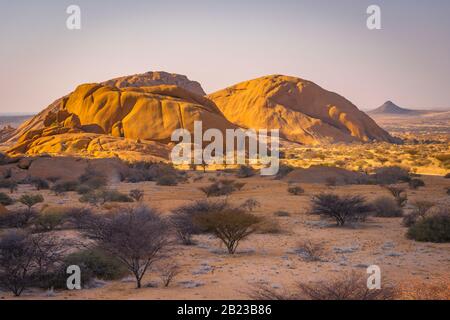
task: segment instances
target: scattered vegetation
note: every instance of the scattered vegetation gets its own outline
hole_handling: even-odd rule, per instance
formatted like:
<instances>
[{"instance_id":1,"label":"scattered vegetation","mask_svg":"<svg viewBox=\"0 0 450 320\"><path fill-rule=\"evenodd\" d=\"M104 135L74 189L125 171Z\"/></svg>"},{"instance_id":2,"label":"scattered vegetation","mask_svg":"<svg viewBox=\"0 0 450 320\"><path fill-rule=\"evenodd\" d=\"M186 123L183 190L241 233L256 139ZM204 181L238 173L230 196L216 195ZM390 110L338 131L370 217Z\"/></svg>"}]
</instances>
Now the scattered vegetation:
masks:
<instances>
[{"instance_id":1,"label":"scattered vegetation","mask_svg":"<svg viewBox=\"0 0 450 320\"><path fill-rule=\"evenodd\" d=\"M238 191L242 189L245 184L245 183L236 182L235 180L222 179L222 180L215 182L214 183L210 185L205 187L201 187L200 190L205 193L206 197L210 197L227 196L236 191Z\"/></svg>"},{"instance_id":2,"label":"scattered vegetation","mask_svg":"<svg viewBox=\"0 0 450 320\"><path fill-rule=\"evenodd\" d=\"M374 176L375 180L378 184L385 185L393 184L399 182L408 182L410 179L409 173L406 169L396 166L392 166L388 167L385 167L379 168L375 170L375 174Z\"/></svg>"},{"instance_id":3,"label":"scattered vegetation","mask_svg":"<svg viewBox=\"0 0 450 320\"><path fill-rule=\"evenodd\" d=\"M70 192L77 191L77 190L80 186L79 182L77 181L62 181L54 184L51 188L51 189L56 195L60 195L66 193L66 192Z\"/></svg>"},{"instance_id":4,"label":"scattered vegetation","mask_svg":"<svg viewBox=\"0 0 450 320\"><path fill-rule=\"evenodd\" d=\"M9 190L11 194L18 190L18 184L16 181L9 179L0 179L0 188L7 189Z\"/></svg>"},{"instance_id":5,"label":"scattered vegetation","mask_svg":"<svg viewBox=\"0 0 450 320\"><path fill-rule=\"evenodd\" d=\"M231 209L230 207L226 202L222 201L215 202L202 200L197 202L180 207L174 210L172 215L170 218L170 222L175 230L178 237L181 242L186 245L192 245L193 243L192 236L203 232L202 228L195 223L196 217L202 215L220 212Z\"/></svg>"},{"instance_id":6,"label":"scattered vegetation","mask_svg":"<svg viewBox=\"0 0 450 320\"><path fill-rule=\"evenodd\" d=\"M257 208L261 207L261 203L256 200L251 198L249 199L247 199L240 207L246 211L252 212Z\"/></svg>"},{"instance_id":7,"label":"scattered vegetation","mask_svg":"<svg viewBox=\"0 0 450 320\"><path fill-rule=\"evenodd\" d=\"M403 208L406 205L408 198L407 194L405 189L401 187L390 185L392 186L386 186L386 189L391 193L398 205L398 206Z\"/></svg>"},{"instance_id":8,"label":"scattered vegetation","mask_svg":"<svg viewBox=\"0 0 450 320\"><path fill-rule=\"evenodd\" d=\"M286 211L279 210L279 211L274 212L274 215L278 217L289 217L290 215L290 213Z\"/></svg>"},{"instance_id":9,"label":"scattered vegetation","mask_svg":"<svg viewBox=\"0 0 450 320\"><path fill-rule=\"evenodd\" d=\"M372 203L373 208L375 212L375 216L380 217L399 217L403 216L403 208L399 207L398 203L391 198L389 197L383 196L375 199Z\"/></svg>"},{"instance_id":10,"label":"scattered vegetation","mask_svg":"<svg viewBox=\"0 0 450 320\"><path fill-rule=\"evenodd\" d=\"M433 202L427 201L422 201L424 200L420 201L416 201L412 203L413 207L413 209L411 213L407 215L404 216L403 221L403 225L407 227L411 226L421 219L423 219L428 211L435 205Z\"/></svg>"},{"instance_id":11,"label":"scattered vegetation","mask_svg":"<svg viewBox=\"0 0 450 320\"><path fill-rule=\"evenodd\" d=\"M137 202L141 202L143 200L144 196L144 191L140 189L134 189L129 192L129 196L135 201Z\"/></svg>"},{"instance_id":12,"label":"scattered vegetation","mask_svg":"<svg viewBox=\"0 0 450 320\"><path fill-rule=\"evenodd\" d=\"M38 194L26 194L24 195L23 195L17 200L21 203L26 206L27 206L28 210L31 211L32 207L39 203L40 203L44 202L44 198L42 195Z\"/></svg>"},{"instance_id":13,"label":"scattered vegetation","mask_svg":"<svg viewBox=\"0 0 450 320\"><path fill-rule=\"evenodd\" d=\"M79 200L82 203L87 203L91 204L95 206L102 205L108 202L119 202L126 203L133 202L133 199L131 197L116 190L95 190L81 196Z\"/></svg>"},{"instance_id":14,"label":"scattered vegetation","mask_svg":"<svg viewBox=\"0 0 450 320\"><path fill-rule=\"evenodd\" d=\"M199 215L195 216L195 222L202 229L213 234L223 242L227 249L229 254L234 254L240 242L256 231L256 225L262 220L252 214L236 208L233 208L219 212L213 212L209 214Z\"/></svg>"},{"instance_id":15,"label":"scattered vegetation","mask_svg":"<svg viewBox=\"0 0 450 320\"><path fill-rule=\"evenodd\" d=\"M335 219L338 226L342 226L349 222L353 222L364 221L372 208L368 205L363 197L358 195L352 196L345 196L341 197L334 194L326 193L312 197L312 207L311 214L316 214Z\"/></svg>"},{"instance_id":16,"label":"scattered vegetation","mask_svg":"<svg viewBox=\"0 0 450 320\"><path fill-rule=\"evenodd\" d=\"M300 195L304 193L305 192L303 188L299 186L289 186L288 188L288 192L293 195Z\"/></svg>"},{"instance_id":17,"label":"scattered vegetation","mask_svg":"<svg viewBox=\"0 0 450 320\"><path fill-rule=\"evenodd\" d=\"M237 176L240 178L247 178L251 177L255 175L255 171L251 166L247 166L244 165L240 166L238 172L237 171Z\"/></svg>"},{"instance_id":18,"label":"scattered vegetation","mask_svg":"<svg viewBox=\"0 0 450 320\"><path fill-rule=\"evenodd\" d=\"M409 187L412 189L418 189L420 187L424 187L425 185L424 181L420 179L411 179L409 182Z\"/></svg>"},{"instance_id":19,"label":"scattered vegetation","mask_svg":"<svg viewBox=\"0 0 450 320\"><path fill-rule=\"evenodd\" d=\"M366 278L353 272L330 281L323 281L307 283L299 283L294 291L290 292L282 292L266 285L257 285L250 294L250 298L261 300L392 300L396 298L397 294L396 290L391 286L387 285L383 285L381 289L367 289Z\"/></svg>"},{"instance_id":20,"label":"scattered vegetation","mask_svg":"<svg viewBox=\"0 0 450 320\"><path fill-rule=\"evenodd\" d=\"M159 275L161 280L164 287L169 287L177 275L179 275L181 271L179 265L175 263L171 262L172 263L167 263L160 267L159 271Z\"/></svg>"},{"instance_id":21,"label":"scattered vegetation","mask_svg":"<svg viewBox=\"0 0 450 320\"><path fill-rule=\"evenodd\" d=\"M7 206L10 205L14 203L14 201L11 197L6 194L2 192L0 192L0 204L5 205L3 206Z\"/></svg>"},{"instance_id":22,"label":"scattered vegetation","mask_svg":"<svg viewBox=\"0 0 450 320\"><path fill-rule=\"evenodd\" d=\"M166 223L155 210L142 206L142 207L122 209L112 216L104 216L98 217L85 227L83 231L88 238L96 241L99 248L111 254L124 263L127 268L134 276L136 280L136 288L142 288L142 279L153 263L163 257L162 253L168 244L168 227Z\"/></svg>"},{"instance_id":23,"label":"scattered vegetation","mask_svg":"<svg viewBox=\"0 0 450 320\"><path fill-rule=\"evenodd\" d=\"M115 280L120 279L127 275L129 272L124 263L107 252L95 247L94 248L86 249L76 252L70 254L64 258L64 270L71 265L78 265L82 271L82 284L86 284L94 278L105 280Z\"/></svg>"},{"instance_id":24,"label":"scattered vegetation","mask_svg":"<svg viewBox=\"0 0 450 320\"><path fill-rule=\"evenodd\" d=\"M20 296L26 288L43 280L48 273L55 272L61 259L64 251L62 247L55 238L44 235L31 235L24 232L11 231L0 237L0 287L10 291L16 296Z\"/></svg>"},{"instance_id":25,"label":"scattered vegetation","mask_svg":"<svg viewBox=\"0 0 450 320\"><path fill-rule=\"evenodd\" d=\"M24 228L28 227L31 223L38 215L36 211L27 209L25 210L18 210L10 211L1 215L0 216L0 228Z\"/></svg>"},{"instance_id":26,"label":"scattered vegetation","mask_svg":"<svg viewBox=\"0 0 450 320\"><path fill-rule=\"evenodd\" d=\"M322 243L314 242L313 242L309 240L299 242L295 251L295 252L301 256L303 260L310 262L322 261L324 254L324 247Z\"/></svg>"},{"instance_id":27,"label":"scattered vegetation","mask_svg":"<svg viewBox=\"0 0 450 320\"><path fill-rule=\"evenodd\" d=\"M431 214L427 214L427 215L410 226L407 233L407 237L414 240L422 242L426 242L445 243L450 242L450 211L448 207L441 207Z\"/></svg>"}]
</instances>

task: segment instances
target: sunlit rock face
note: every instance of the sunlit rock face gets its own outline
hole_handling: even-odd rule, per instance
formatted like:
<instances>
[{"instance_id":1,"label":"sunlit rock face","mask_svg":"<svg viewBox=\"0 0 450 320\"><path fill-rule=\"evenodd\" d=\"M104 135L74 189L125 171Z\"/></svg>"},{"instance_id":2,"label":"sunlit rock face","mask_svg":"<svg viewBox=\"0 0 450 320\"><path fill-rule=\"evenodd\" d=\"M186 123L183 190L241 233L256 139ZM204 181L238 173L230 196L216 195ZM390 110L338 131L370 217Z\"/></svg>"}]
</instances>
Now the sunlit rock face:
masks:
<instances>
[{"instance_id":1,"label":"sunlit rock face","mask_svg":"<svg viewBox=\"0 0 450 320\"><path fill-rule=\"evenodd\" d=\"M239 126L250 128L256 128L280 129L280 134L283 138L300 143L312 144L361 141L366 142L376 140L380 141L395 142L397 141L381 128L369 117L344 97L324 89L312 82L298 78L279 75L272 75L244 82L214 93L208 96L219 108L227 119Z\"/></svg>"},{"instance_id":2,"label":"sunlit rock face","mask_svg":"<svg viewBox=\"0 0 450 320\"><path fill-rule=\"evenodd\" d=\"M123 138L141 141L152 141L162 143L169 143L174 130L184 128L193 131L195 121L202 121L204 130L211 128L217 128L224 132L228 128L236 128L222 114L213 102L202 96L173 85L164 85L148 87L130 87L122 88L112 87L100 84L84 84L77 87L75 91L60 100L59 104L50 106L48 110L32 119L35 128L27 130L17 138L17 144L9 151L17 153L35 154L42 153L62 153L66 151L75 153L94 148L92 141L98 135L107 135L118 139Z\"/></svg>"}]
</instances>

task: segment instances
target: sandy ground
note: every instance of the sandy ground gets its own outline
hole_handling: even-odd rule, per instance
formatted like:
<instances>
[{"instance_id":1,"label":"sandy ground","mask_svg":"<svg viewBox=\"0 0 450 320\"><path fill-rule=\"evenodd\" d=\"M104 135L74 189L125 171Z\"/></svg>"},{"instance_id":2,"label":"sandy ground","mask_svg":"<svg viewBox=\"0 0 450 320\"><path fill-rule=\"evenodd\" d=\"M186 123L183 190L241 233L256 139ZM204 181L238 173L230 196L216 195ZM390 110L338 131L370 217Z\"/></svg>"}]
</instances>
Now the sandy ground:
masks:
<instances>
[{"instance_id":1,"label":"sandy ground","mask_svg":"<svg viewBox=\"0 0 450 320\"><path fill-rule=\"evenodd\" d=\"M254 234L240 244L237 255L227 255L219 241L212 237L204 235L196 237L197 244L193 246L176 245L170 255L180 266L182 271L169 288L163 288L157 272L149 272L142 283L157 283L158 287L150 287L137 290L131 278L103 283L101 287L76 291L56 291L51 297L44 291L31 290L24 293L22 298L45 299L247 299L255 283L265 283L274 288L290 289L296 282L332 279L347 271L355 271L364 274L368 265L376 264L381 268L383 280L394 282L399 285L422 283L450 283L450 244L419 243L405 238L406 228L401 225L401 218L371 218L365 223L356 227L337 228L332 223L307 214L311 195L330 190L339 194L362 194L369 200L381 195L388 195L387 191L378 186L354 185L331 187L319 184L301 184L306 192L300 196L290 195L287 191L287 182L258 177L240 180L247 183L245 187L228 198L231 203L238 204L251 197L261 203L261 207L255 210L255 214L279 223L282 232L274 234ZM187 203L205 198L199 187L209 184L208 178L215 177L217 173L207 173L202 180L173 187L156 186L153 182L130 184L122 183L110 186L124 192L134 189L145 190L145 203L160 210L164 216L169 214L170 210ZM414 191L408 190L409 200L419 199L440 202L448 200L443 187L450 187L450 180L441 177L425 176L426 187ZM323 243L326 250L323 262L306 262L293 252L300 240L309 240ZM58 197L47 191L42 191L47 203L52 205L79 206L78 195L71 193ZM34 190L31 186L21 186L16 196ZM273 214L280 209L291 214L287 217L278 217ZM12 298L9 293L0 293L0 298ZM72 232L62 231L68 235Z\"/></svg>"}]
</instances>

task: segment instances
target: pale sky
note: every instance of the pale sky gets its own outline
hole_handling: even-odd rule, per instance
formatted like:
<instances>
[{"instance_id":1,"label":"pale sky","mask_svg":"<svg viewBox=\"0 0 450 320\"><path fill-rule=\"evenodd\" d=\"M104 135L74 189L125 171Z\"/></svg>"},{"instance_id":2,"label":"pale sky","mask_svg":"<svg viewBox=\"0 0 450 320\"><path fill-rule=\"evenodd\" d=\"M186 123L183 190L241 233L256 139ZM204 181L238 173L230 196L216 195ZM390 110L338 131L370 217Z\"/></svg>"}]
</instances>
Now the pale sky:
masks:
<instances>
[{"instance_id":1,"label":"pale sky","mask_svg":"<svg viewBox=\"0 0 450 320\"><path fill-rule=\"evenodd\" d=\"M0 82L1 98L0 113L22 112L27 113L39 111L56 99L70 92L79 84L87 82L100 82L114 77L150 71L164 71L188 75L190 79L199 81L207 93L247 80L269 74L283 74L305 78L344 96L364 110L375 108L388 100L408 108L427 109L450 108L450 1L446 0L276 0L129 0L125 1L59 0L0 0ZM382 12L382 30L369 31L366 26L366 9L371 4L380 5ZM80 5L82 28L76 31L66 29L66 8L72 4Z\"/></svg>"}]
</instances>

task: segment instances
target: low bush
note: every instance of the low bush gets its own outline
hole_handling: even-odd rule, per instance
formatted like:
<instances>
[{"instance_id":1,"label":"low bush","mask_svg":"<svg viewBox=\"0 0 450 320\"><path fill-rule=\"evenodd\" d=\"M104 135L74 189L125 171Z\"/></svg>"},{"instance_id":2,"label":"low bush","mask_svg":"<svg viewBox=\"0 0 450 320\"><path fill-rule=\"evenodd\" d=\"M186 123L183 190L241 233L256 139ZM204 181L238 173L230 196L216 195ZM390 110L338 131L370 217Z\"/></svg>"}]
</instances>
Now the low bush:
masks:
<instances>
[{"instance_id":1,"label":"low bush","mask_svg":"<svg viewBox=\"0 0 450 320\"><path fill-rule=\"evenodd\" d=\"M407 227L411 226L421 219L423 219L426 215L429 210L435 205L434 203L429 201L419 200L420 201L416 201L412 202L413 208L412 212L407 215L404 216L403 221L403 225Z\"/></svg>"},{"instance_id":2,"label":"low bush","mask_svg":"<svg viewBox=\"0 0 450 320\"><path fill-rule=\"evenodd\" d=\"M91 249L87 249L70 254L64 258L64 266L76 265L80 266L82 273L86 273L91 276L87 278L95 278L103 280L115 280L120 279L127 275L129 272L126 267L121 261L110 254L98 248Z\"/></svg>"},{"instance_id":3,"label":"low bush","mask_svg":"<svg viewBox=\"0 0 450 320\"><path fill-rule=\"evenodd\" d=\"M398 206L397 202L392 199L392 198L384 196L376 198L372 203L372 206L377 217L400 217L403 215L403 211L401 207Z\"/></svg>"},{"instance_id":4,"label":"low bush","mask_svg":"<svg viewBox=\"0 0 450 320\"><path fill-rule=\"evenodd\" d=\"M444 177L444 178L449 179L450 179L450 173L447 173Z\"/></svg>"},{"instance_id":5,"label":"low bush","mask_svg":"<svg viewBox=\"0 0 450 320\"><path fill-rule=\"evenodd\" d=\"M291 186L289 187L288 188L288 192L293 195L300 195L304 193L305 192L303 188L299 186Z\"/></svg>"},{"instance_id":6,"label":"low bush","mask_svg":"<svg viewBox=\"0 0 450 320\"><path fill-rule=\"evenodd\" d=\"M250 198L251 199L247 199L243 204L242 202L241 208L245 210L246 211L253 212L255 209L260 207L261 206L260 202L254 199Z\"/></svg>"},{"instance_id":7,"label":"low bush","mask_svg":"<svg viewBox=\"0 0 450 320\"><path fill-rule=\"evenodd\" d=\"M255 171L251 166L247 166L244 165L240 166L238 172L237 171L237 176L240 178L247 178L251 177L255 175Z\"/></svg>"},{"instance_id":8,"label":"low bush","mask_svg":"<svg viewBox=\"0 0 450 320\"><path fill-rule=\"evenodd\" d=\"M26 206L30 211L32 207L39 203L45 202L44 201L44 197L40 194L23 194L17 201L21 203Z\"/></svg>"},{"instance_id":9,"label":"low bush","mask_svg":"<svg viewBox=\"0 0 450 320\"><path fill-rule=\"evenodd\" d=\"M261 219L259 223L257 225L257 233L262 234L270 234L274 235L283 233L284 231L277 220L265 218L266 219Z\"/></svg>"},{"instance_id":10,"label":"low bush","mask_svg":"<svg viewBox=\"0 0 450 320\"><path fill-rule=\"evenodd\" d=\"M212 197L225 196L229 195L234 192L237 191L241 190L245 183L236 182L233 180L222 179L222 180L216 182L206 187L204 187L200 188L201 191L205 193L207 197Z\"/></svg>"},{"instance_id":11,"label":"low bush","mask_svg":"<svg viewBox=\"0 0 450 320\"><path fill-rule=\"evenodd\" d=\"M420 187L424 187L425 185L424 181L420 179L412 179L409 181L409 185L411 189L418 189Z\"/></svg>"},{"instance_id":12,"label":"low bush","mask_svg":"<svg viewBox=\"0 0 450 320\"><path fill-rule=\"evenodd\" d=\"M129 192L129 196L133 199L135 200L133 201L139 202L143 200L144 196L144 191L140 189L134 189Z\"/></svg>"},{"instance_id":13,"label":"low bush","mask_svg":"<svg viewBox=\"0 0 450 320\"><path fill-rule=\"evenodd\" d=\"M18 184L16 181L9 179L0 179L0 188L7 189L11 192L9 193L14 193L18 188Z\"/></svg>"},{"instance_id":14,"label":"low bush","mask_svg":"<svg viewBox=\"0 0 450 320\"><path fill-rule=\"evenodd\" d=\"M1 236L0 241L0 288L9 290L16 296L20 296L26 288L38 285L38 283L45 282L46 275L51 274L57 269L59 264L62 259L62 253L65 247L58 242L55 238L47 235L33 235L23 232L11 231Z\"/></svg>"},{"instance_id":15,"label":"low bush","mask_svg":"<svg viewBox=\"0 0 450 320\"><path fill-rule=\"evenodd\" d=\"M133 202L133 199L127 195L120 192L116 190L95 190L97 191L92 191L80 197L79 200L82 203L89 203L95 205L102 205L108 202L119 202L126 203Z\"/></svg>"},{"instance_id":16,"label":"low bush","mask_svg":"<svg viewBox=\"0 0 450 320\"><path fill-rule=\"evenodd\" d=\"M320 194L312 198L312 207L311 214L317 214L325 217L334 218L338 226L342 226L349 222L353 222L364 221L369 213L371 212L372 208L368 205L363 197L358 195L352 196L345 196L341 197L334 194Z\"/></svg>"},{"instance_id":17,"label":"low bush","mask_svg":"<svg viewBox=\"0 0 450 320\"><path fill-rule=\"evenodd\" d=\"M308 262L313 262L322 261L324 254L324 248L323 244L317 242L313 242L309 240L307 240L299 243L296 248L295 251L298 255L300 255L302 259Z\"/></svg>"},{"instance_id":18,"label":"low bush","mask_svg":"<svg viewBox=\"0 0 450 320\"><path fill-rule=\"evenodd\" d=\"M77 191L77 190L80 185L81 184L77 181L62 181L55 184L51 187L51 189L55 194L59 195L63 194L67 192Z\"/></svg>"},{"instance_id":19,"label":"low bush","mask_svg":"<svg viewBox=\"0 0 450 320\"><path fill-rule=\"evenodd\" d=\"M42 190L46 190L50 188L48 181L42 178L36 177L30 177L30 176L19 182L22 184L29 184L34 186L38 191Z\"/></svg>"},{"instance_id":20,"label":"low bush","mask_svg":"<svg viewBox=\"0 0 450 320\"><path fill-rule=\"evenodd\" d=\"M41 213L37 215L33 222L34 227L37 232L49 232L54 230L62 225L66 221L67 217L66 212L63 210L52 209L52 210Z\"/></svg>"},{"instance_id":21,"label":"low bush","mask_svg":"<svg viewBox=\"0 0 450 320\"><path fill-rule=\"evenodd\" d=\"M393 166L389 167L384 167L376 169L375 172L374 178L377 183L383 185L393 184L399 182L408 182L410 179L409 173L406 169L396 166Z\"/></svg>"},{"instance_id":22,"label":"low bush","mask_svg":"<svg viewBox=\"0 0 450 320\"><path fill-rule=\"evenodd\" d=\"M290 215L290 213L289 212L280 210L281 211L278 211L274 212L274 215L278 217L289 217Z\"/></svg>"},{"instance_id":23,"label":"low bush","mask_svg":"<svg viewBox=\"0 0 450 320\"><path fill-rule=\"evenodd\" d=\"M6 194L2 192L0 192L0 204L5 205L3 206L7 206L10 205L14 203L14 201L11 197Z\"/></svg>"},{"instance_id":24,"label":"low bush","mask_svg":"<svg viewBox=\"0 0 450 320\"><path fill-rule=\"evenodd\" d=\"M10 211L1 215L0 216L0 228L24 228L28 227L31 223L38 215L36 211L32 210L13 210L15 211Z\"/></svg>"},{"instance_id":25,"label":"low bush","mask_svg":"<svg viewBox=\"0 0 450 320\"><path fill-rule=\"evenodd\" d=\"M174 228L180 241L185 245L189 245L193 244L192 235L199 234L206 231L195 223L195 216L225 211L231 208L226 202L222 201L217 202L207 201L202 200L197 202L180 207L174 210L170 218L170 223Z\"/></svg>"},{"instance_id":26,"label":"low bush","mask_svg":"<svg viewBox=\"0 0 450 320\"><path fill-rule=\"evenodd\" d=\"M98 189L106 186L108 181L105 175L97 171L91 167L88 167L83 175L80 176L79 180L80 184L92 189Z\"/></svg>"},{"instance_id":27,"label":"low bush","mask_svg":"<svg viewBox=\"0 0 450 320\"><path fill-rule=\"evenodd\" d=\"M234 254L240 242L256 231L256 226L261 220L257 217L240 209L232 209L208 214L195 216L194 223L198 225L202 229L210 232L222 241L226 247L229 254Z\"/></svg>"},{"instance_id":28,"label":"low bush","mask_svg":"<svg viewBox=\"0 0 450 320\"><path fill-rule=\"evenodd\" d=\"M450 242L450 210L446 207L442 207L437 210L431 214L426 216L422 219L411 225L408 230L407 234L407 238L422 242L446 243Z\"/></svg>"},{"instance_id":29,"label":"low bush","mask_svg":"<svg viewBox=\"0 0 450 320\"><path fill-rule=\"evenodd\" d=\"M156 179L156 184L160 186L175 186L178 184L178 180L177 176L170 174L167 174L159 176Z\"/></svg>"},{"instance_id":30,"label":"low bush","mask_svg":"<svg viewBox=\"0 0 450 320\"><path fill-rule=\"evenodd\" d=\"M392 195L397 203L399 207L403 207L406 205L408 198L406 191L404 188L396 186L386 186L386 188Z\"/></svg>"}]
</instances>

